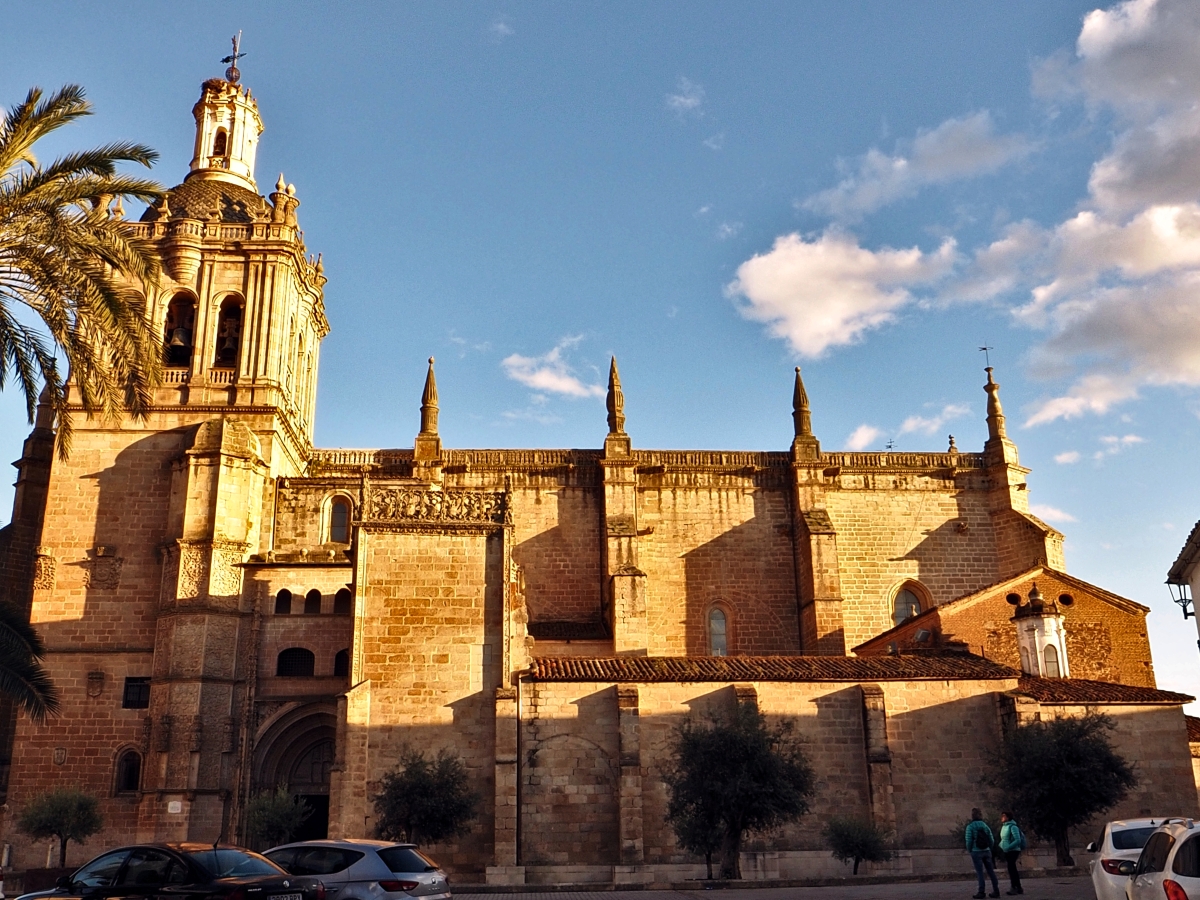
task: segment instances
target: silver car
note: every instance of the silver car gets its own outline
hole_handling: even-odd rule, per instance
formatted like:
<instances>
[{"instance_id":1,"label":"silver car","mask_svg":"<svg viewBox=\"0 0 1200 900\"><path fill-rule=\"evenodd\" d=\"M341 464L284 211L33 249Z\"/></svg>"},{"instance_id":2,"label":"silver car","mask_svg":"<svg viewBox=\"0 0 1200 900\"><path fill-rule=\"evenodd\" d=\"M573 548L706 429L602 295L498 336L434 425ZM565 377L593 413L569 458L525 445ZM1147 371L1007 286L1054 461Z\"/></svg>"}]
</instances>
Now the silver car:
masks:
<instances>
[{"instance_id":1,"label":"silver car","mask_svg":"<svg viewBox=\"0 0 1200 900\"><path fill-rule=\"evenodd\" d=\"M280 846L266 851L265 856L291 874L317 876L324 883L328 900L401 900L407 896L425 900L451 900L448 877L438 864L421 853L415 845L381 841L352 839L303 841Z\"/></svg>"}]
</instances>

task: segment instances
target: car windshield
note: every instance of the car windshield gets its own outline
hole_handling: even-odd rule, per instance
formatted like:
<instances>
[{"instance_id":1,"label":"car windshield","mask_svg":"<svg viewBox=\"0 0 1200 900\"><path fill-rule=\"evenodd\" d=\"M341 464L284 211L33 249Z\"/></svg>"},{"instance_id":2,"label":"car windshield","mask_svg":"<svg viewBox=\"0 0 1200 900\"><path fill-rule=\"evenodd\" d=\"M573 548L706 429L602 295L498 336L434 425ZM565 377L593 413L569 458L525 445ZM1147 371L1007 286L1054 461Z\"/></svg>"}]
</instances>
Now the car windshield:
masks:
<instances>
[{"instance_id":1,"label":"car windshield","mask_svg":"<svg viewBox=\"0 0 1200 900\"><path fill-rule=\"evenodd\" d=\"M379 856L393 873L418 873L438 868L437 864L412 847L391 847L378 850Z\"/></svg>"},{"instance_id":2,"label":"car windshield","mask_svg":"<svg viewBox=\"0 0 1200 900\"><path fill-rule=\"evenodd\" d=\"M229 848L218 848L193 851L186 854L191 860L199 865L214 878L286 874L283 870L264 857L248 851Z\"/></svg>"},{"instance_id":3,"label":"car windshield","mask_svg":"<svg viewBox=\"0 0 1200 900\"><path fill-rule=\"evenodd\" d=\"M1131 828L1112 831L1112 842L1114 850L1139 850L1143 848L1149 838L1156 830L1156 826Z\"/></svg>"}]
</instances>

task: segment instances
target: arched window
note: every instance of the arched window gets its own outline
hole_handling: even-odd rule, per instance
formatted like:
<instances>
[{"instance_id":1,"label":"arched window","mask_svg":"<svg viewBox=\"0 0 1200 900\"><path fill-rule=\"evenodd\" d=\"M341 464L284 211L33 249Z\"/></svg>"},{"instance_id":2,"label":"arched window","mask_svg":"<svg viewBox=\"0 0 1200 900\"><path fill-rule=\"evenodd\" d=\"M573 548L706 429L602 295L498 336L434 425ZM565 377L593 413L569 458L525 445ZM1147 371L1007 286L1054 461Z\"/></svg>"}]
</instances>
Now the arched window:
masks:
<instances>
[{"instance_id":1,"label":"arched window","mask_svg":"<svg viewBox=\"0 0 1200 900\"><path fill-rule=\"evenodd\" d=\"M898 625L921 612L922 608L921 602L917 594L906 586L898 592L895 598L893 616L894 624Z\"/></svg>"},{"instance_id":2,"label":"arched window","mask_svg":"<svg viewBox=\"0 0 1200 900\"><path fill-rule=\"evenodd\" d=\"M289 648L282 651L277 658L277 664L276 675L283 677L306 677L313 676L315 667L315 655L310 651L303 648Z\"/></svg>"},{"instance_id":3,"label":"arched window","mask_svg":"<svg viewBox=\"0 0 1200 900\"><path fill-rule=\"evenodd\" d=\"M312 589L305 595L304 614L309 615L319 615L321 612L322 598L321 592L316 589Z\"/></svg>"},{"instance_id":4,"label":"arched window","mask_svg":"<svg viewBox=\"0 0 1200 900\"><path fill-rule=\"evenodd\" d=\"M240 296L232 295L223 300L221 304L216 334L214 366L221 368L236 368L240 346L244 304Z\"/></svg>"},{"instance_id":5,"label":"arched window","mask_svg":"<svg viewBox=\"0 0 1200 900\"><path fill-rule=\"evenodd\" d=\"M223 129L219 129L215 135L212 154L214 156L224 156L227 152L227 132Z\"/></svg>"},{"instance_id":6,"label":"arched window","mask_svg":"<svg viewBox=\"0 0 1200 900\"><path fill-rule=\"evenodd\" d=\"M341 588L335 595L333 611L335 615L350 615L353 611L353 605L351 592L345 588Z\"/></svg>"},{"instance_id":7,"label":"arched window","mask_svg":"<svg viewBox=\"0 0 1200 900\"><path fill-rule=\"evenodd\" d=\"M1053 678L1057 678L1061 676L1059 662L1059 655L1056 647L1052 645L1047 645L1044 649L1043 653L1045 664L1045 669L1044 673L1045 677Z\"/></svg>"},{"instance_id":8,"label":"arched window","mask_svg":"<svg viewBox=\"0 0 1200 900\"><path fill-rule=\"evenodd\" d=\"M717 656L727 655L728 646L727 639L727 618L725 612L718 608L712 608L709 613L708 622L710 655Z\"/></svg>"},{"instance_id":9,"label":"arched window","mask_svg":"<svg viewBox=\"0 0 1200 900\"><path fill-rule=\"evenodd\" d=\"M274 612L278 615L287 615L291 613L292 598L293 596L291 591L287 589L281 589L276 596Z\"/></svg>"},{"instance_id":10,"label":"arched window","mask_svg":"<svg viewBox=\"0 0 1200 900\"><path fill-rule=\"evenodd\" d=\"M130 793L137 792L140 788L141 756L137 751L130 749L120 754L117 761L116 778L116 793Z\"/></svg>"},{"instance_id":11,"label":"arched window","mask_svg":"<svg viewBox=\"0 0 1200 900\"><path fill-rule=\"evenodd\" d=\"M328 541L336 543L350 543L350 504L347 499L339 497L331 501L329 517Z\"/></svg>"},{"instance_id":12,"label":"arched window","mask_svg":"<svg viewBox=\"0 0 1200 900\"><path fill-rule=\"evenodd\" d=\"M175 295L168 305L164 337L165 364L170 367L184 367L190 365L193 351L193 332L195 316L195 302L190 295L182 292Z\"/></svg>"},{"instance_id":13,"label":"arched window","mask_svg":"<svg viewBox=\"0 0 1200 900\"><path fill-rule=\"evenodd\" d=\"M343 649L336 653L334 661L334 669L333 674L336 676L348 676L350 672L350 653L348 649Z\"/></svg>"}]
</instances>

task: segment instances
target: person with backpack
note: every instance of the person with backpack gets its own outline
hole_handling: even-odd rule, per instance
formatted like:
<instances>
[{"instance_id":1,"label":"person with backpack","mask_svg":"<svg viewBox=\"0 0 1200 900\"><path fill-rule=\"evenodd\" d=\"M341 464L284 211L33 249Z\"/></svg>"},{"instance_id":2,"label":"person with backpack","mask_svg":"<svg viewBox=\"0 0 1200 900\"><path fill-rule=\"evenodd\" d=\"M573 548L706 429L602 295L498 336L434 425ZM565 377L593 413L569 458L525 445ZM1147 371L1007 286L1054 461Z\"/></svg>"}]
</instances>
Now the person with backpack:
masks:
<instances>
[{"instance_id":1,"label":"person with backpack","mask_svg":"<svg viewBox=\"0 0 1200 900\"><path fill-rule=\"evenodd\" d=\"M981 810L974 807L971 811L971 820L965 828L965 840L966 848L971 856L978 881L978 892L973 896L975 900L981 900L986 896L997 898L1001 895L993 861L993 850L995 846L995 838L989 826L983 820ZM985 870L990 878L993 890L990 895L985 895Z\"/></svg>"},{"instance_id":2,"label":"person with backpack","mask_svg":"<svg viewBox=\"0 0 1200 900\"><path fill-rule=\"evenodd\" d=\"M999 848L1003 852L1010 881L1010 889L1006 894L1011 895L1024 894L1017 866L1017 862L1026 845L1025 837L1009 811L1003 811L1001 815L1001 822Z\"/></svg>"}]
</instances>

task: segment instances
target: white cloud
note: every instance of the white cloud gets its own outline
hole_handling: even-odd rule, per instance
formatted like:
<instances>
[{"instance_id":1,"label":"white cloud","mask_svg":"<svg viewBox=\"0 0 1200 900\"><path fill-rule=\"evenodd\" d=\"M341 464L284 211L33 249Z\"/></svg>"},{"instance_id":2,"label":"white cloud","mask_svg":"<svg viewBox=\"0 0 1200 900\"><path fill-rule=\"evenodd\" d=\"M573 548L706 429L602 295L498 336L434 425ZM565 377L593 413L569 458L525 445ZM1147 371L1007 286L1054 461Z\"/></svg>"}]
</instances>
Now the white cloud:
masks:
<instances>
[{"instance_id":1,"label":"white cloud","mask_svg":"<svg viewBox=\"0 0 1200 900\"><path fill-rule=\"evenodd\" d=\"M1077 463L1080 459L1081 455L1079 451L1065 451L1054 456L1054 461L1061 465L1068 465Z\"/></svg>"},{"instance_id":2,"label":"white cloud","mask_svg":"<svg viewBox=\"0 0 1200 900\"><path fill-rule=\"evenodd\" d=\"M1123 436L1104 436L1100 438L1101 449L1093 454L1093 458L1099 460L1105 457L1117 454L1131 446L1143 443L1145 439L1135 434L1128 434Z\"/></svg>"},{"instance_id":3,"label":"white cloud","mask_svg":"<svg viewBox=\"0 0 1200 900\"><path fill-rule=\"evenodd\" d=\"M1022 135L996 135L990 113L984 110L959 118L950 118L932 130L919 132L905 152L890 156L874 148L859 158L854 165L842 165L848 172L837 186L809 197L802 204L804 208L830 215L840 220L853 220L896 200L914 195L921 187L993 172L1007 163L1028 153L1033 146Z\"/></svg>"},{"instance_id":4,"label":"white cloud","mask_svg":"<svg viewBox=\"0 0 1200 900\"><path fill-rule=\"evenodd\" d=\"M899 428L900 435L917 432L927 435L932 435L940 431L947 422L970 413L970 407L965 404L947 404L938 414L928 417L914 415L906 418Z\"/></svg>"},{"instance_id":5,"label":"white cloud","mask_svg":"<svg viewBox=\"0 0 1200 900\"><path fill-rule=\"evenodd\" d=\"M722 222L717 230L717 237L721 240L725 240L735 236L743 229L743 223L739 222Z\"/></svg>"},{"instance_id":6,"label":"white cloud","mask_svg":"<svg viewBox=\"0 0 1200 900\"><path fill-rule=\"evenodd\" d=\"M515 30L506 18L500 17L493 21L489 28L489 32L495 42L499 43L512 36L516 33Z\"/></svg>"},{"instance_id":7,"label":"white cloud","mask_svg":"<svg viewBox=\"0 0 1200 900\"><path fill-rule=\"evenodd\" d=\"M1077 520L1073 515L1052 506L1040 504L1030 504L1030 511L1039 518L1047 522L1054 523L1065 523L1076 522Z\"/></svg>"},{"instance_id":8,"label":"white cloud","mask_svg":"<svg viewBox=\"0 0 1200 900\"><path fill-rule=\"evenodd\" d=\"M702 144L709 149L716 151L723 149L725 138L724 132L713 135L702 141Z\"/></svg>"},{"instance_id":9,"label":"white cloud","mask_svg":"<svg viewBox=\"0 0 1200 900\"><path fill-rule=\"evenodd\" d=\"M862 451L877 441L882 434L881 430L873 426L864 423L857 427L846 440L846 449L850 451Z\"/></svg>"},{"instance_id":10,"label":"white cloud","mask_svg":"<svg viewBox=\"0 0 1200 900\"><path fill-rule=\"evenodd\" d=\"M501 365L508 377L538 391L576 397L603 397L606 393L605 386L583 383L574 373L563 357L564 351L576 345L582 340L581 336L566 337L547 354L537 357L528 357L513 353L501 361Z\"/></svg>"},{"instance_id":11,"label":"white cloud","mask_svg":"<svg viewBox=\"0 0 1200 900\"><path fill-rule=\"evenodd\" d=\"M955 243L948 239L933 253L923 253L919 248L871 250L861 247L853 236L832 229L810 241L795 233L777 238L772 249L739 265L736 279L726 287L727 296L746 299L739 309L747 319L768 323L771 335L787 340L794 350L804 356L816 357L832 346L854 343L868 330L894 320L897 311L911 301L909 288L933 283L948 273L955 259Z\"/></svg>"},{"instance_id":12,"label":"white cloud","mask_svg":"<svg viewBox=\"0 0 1200 900\"><path fill-rule=\"evenodd\" d=\"M705 92L702 86L681 75L677 84L677 93L666 95L666 106L681 117L690 115L697 117L703 117L703 105L705 98Z\"/></svg>"}]
</instances>

